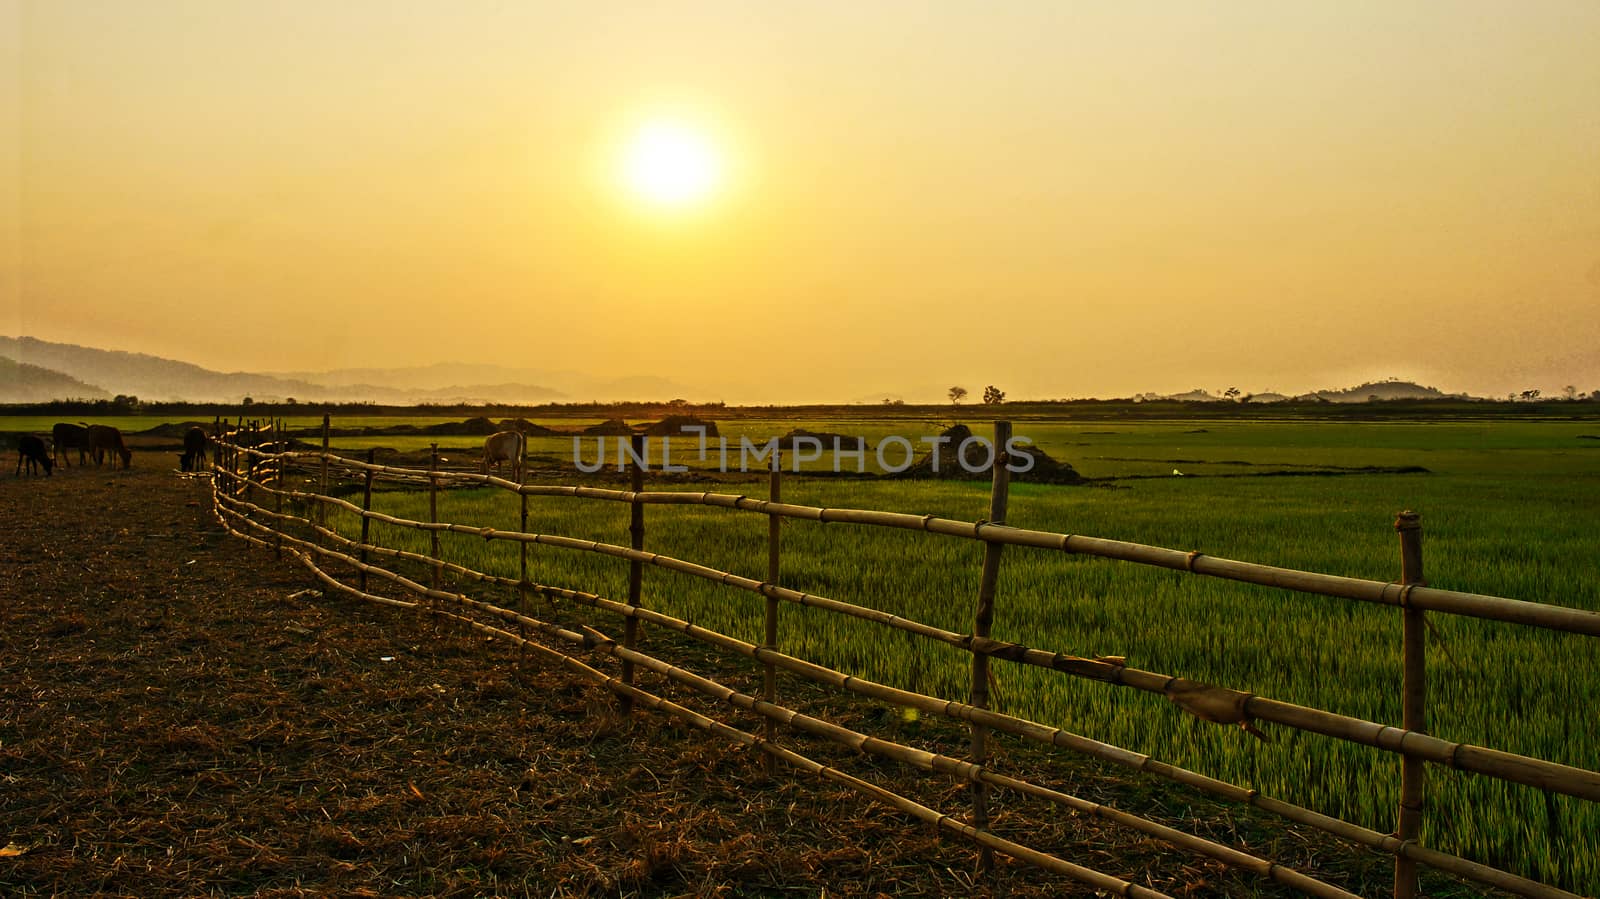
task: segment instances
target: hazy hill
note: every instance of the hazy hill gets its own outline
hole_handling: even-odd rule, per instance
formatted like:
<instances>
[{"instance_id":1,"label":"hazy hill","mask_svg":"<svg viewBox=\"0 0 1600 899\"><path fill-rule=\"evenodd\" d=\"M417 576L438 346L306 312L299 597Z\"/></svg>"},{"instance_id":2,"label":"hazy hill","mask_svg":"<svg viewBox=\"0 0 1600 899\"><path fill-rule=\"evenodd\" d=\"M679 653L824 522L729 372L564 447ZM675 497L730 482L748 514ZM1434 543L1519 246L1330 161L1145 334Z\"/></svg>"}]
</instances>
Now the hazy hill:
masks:
<instances>
[{"instance_id":1,"label":"hazy hill","mask_svg":"<svg viewBox=\"0 0 1600 899\"><path fill-rule=\"evenodd\" d=\"M703 394L664 378L645 376L598 379L571 372L547 372L488 364L453 363L397 368L340 369L323 372L266 373L213 371L193 364L149 355L43 341L28 337L0 337L0 355L65 376L67 380L52 388L11 402L71 398L103 398L113 393L134 395L148 401L238 402L247 396L259 401L276 401L292 397L301 402L370 401L383 404L452 403L536 404L569 400L605 402L644 399L705 398ZM30 375L30 383L45 383ZM547 386L553 380L561 387Z\"/></svg>"},{"instance_id":2,"label":"hazy hill","mask_svg":"<svg viewBox=\"0 0 1600 899\"><path fill-rule=\"evenodd\" d=\"M368 402L396 405L427 403L532 405L555 402L706 401L722 399L714 393L653 375L598 377L574 371L555 371L487 363L450 363L388 368L355 368L277 373L219 372L188 363L149 355L48 342L28 337L0 337L0 357L9 364L0 370L0 402L32 402L73 398L99 399L115 394L131 394L147 401L239 402L247 396L264 403L293 398L300 402ZM1415 400L1467 398L1407 381L1385 379L1340 390L1322 390L1292 398L1297 402L1363 403L1371 400ZM1198 388L1178 395L1139 394L1137 401L1224 402L1228 399ZM887 391L859 396L854 402L874 404L901 399L900 392ZM1290 398L1268 393L1240 398L1253 402L1273 402ZM942 396L944 391L929 387L926 394Z\"/></svg>"},{"instance_id":3,"label":"hazy hill","mask_svg":"<svg viewBox=\"0 0 1600 899\"><path fill-rule=\"evenodd\" d=\"M1240 401L1262 403L1289 401L1304 403L1326 402L1339 403L1361 403L1371 401L1446 399L1467 399L1466 394L1447 394L1434 388L1399 380L1385 380L1365 383L1341 390L1322 390L1291 397L1276 393L1241 394ZM1140 401L1161 401L1195 403L1228 401L1226 397L1215 395L1203 389L1197 389L1185 393L1166 395L1152 393L1140 394L1135 398Z\"/></svg>"},{"instance_id":4,"label":"hazy hill","mask_svg":"<svg viewBox=\"0 0 1600 899\"><path fill-rule=\"evenodd\" d=\"M349 368L320 371L281 372L277 375L360 392L391 389L407 390L424 402L470 401L507 403L586 402L609 402L631 400L709 399L708 393L662 377L646 375L599 379L579 372L546 370L493 364L448 362L421 366L386 368Z\"/></svg>"},{"instance_id":5,"label":"hazy hill","mask_svg":"<svg viewBox=\"0 0 1600 899\"><path fill-rule=\"evenodd\" d=\"M66 398L77 399L108 399L111 393L58 371L0 356L0 403L34 403Z\"/></svg>"},{"instance_id":6,"label":"hazy hill","mask_svg":"<svg viewBox=\"0 0 1600 899\"><path fill-rule=\"evenodd\" d=\"M296 396L309 397L318 395L322 389L314 384L242 372L224 373L209 370L192 364L144 354L105 350L38 340L30 337L0 337L0 354L27 363L42 366L103 387L112 393L135 395L144 400L163 401L210 401L237 402L247 395L259 398Z\"/></svg>"},{"instance_id":7,"label":"hazy hill","mask_svg":"<svg viewBox=\"0 0 1600 899\"><path fill-rule=\"evenodd\" d=\"M1367 402L1374 399L1381 401L1400 400L1424 400L1428 399L1465 398L1464 394L1447 394L1430 386L1424 386L1408 381L1389 380L1365 383L1341 390L1323 390L1295 398L1299 400L1321 400L1340 403L1352 403Z\"/></svg>"}]
</instances>

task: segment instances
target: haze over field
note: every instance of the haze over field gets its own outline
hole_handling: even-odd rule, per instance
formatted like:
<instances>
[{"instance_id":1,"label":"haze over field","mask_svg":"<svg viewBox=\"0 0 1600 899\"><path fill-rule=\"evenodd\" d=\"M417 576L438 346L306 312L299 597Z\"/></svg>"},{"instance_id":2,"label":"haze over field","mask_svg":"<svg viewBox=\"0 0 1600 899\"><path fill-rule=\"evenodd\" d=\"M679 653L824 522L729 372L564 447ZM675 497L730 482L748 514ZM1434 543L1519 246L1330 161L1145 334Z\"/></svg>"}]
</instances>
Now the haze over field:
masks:
<instances>
[{"instance_id":1,"label":"haze over field","mask_svg":"<svg viewBox=\"0 0 1600 899\"><path fill-rule=\"evenodd\" d=\"M1600 385L1600 3L1583 0L1291 4L941 3L450 4L0 0L0 333L157 355L224 372L310 373L471 362L604 379L659 377L731 403L941 398L947 385L1001 385L1014 399L1241 388L1290 394L1393 376L1481 395Z\"/></svg>"}]
</instances>

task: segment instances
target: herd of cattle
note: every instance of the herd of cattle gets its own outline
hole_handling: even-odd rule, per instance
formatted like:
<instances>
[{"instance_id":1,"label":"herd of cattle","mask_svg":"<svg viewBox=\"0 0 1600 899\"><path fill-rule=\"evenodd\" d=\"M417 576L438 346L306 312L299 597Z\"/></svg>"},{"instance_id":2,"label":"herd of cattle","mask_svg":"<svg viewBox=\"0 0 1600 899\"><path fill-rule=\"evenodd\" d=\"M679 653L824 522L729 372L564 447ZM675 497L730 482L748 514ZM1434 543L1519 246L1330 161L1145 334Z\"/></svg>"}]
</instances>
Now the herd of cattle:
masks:
<instances>
[{"instance_id":1,"label":"herd of cattle","mask_svg":"<svg viewBox=\"0 0 1600 899\"><path fill-rule=\"evenodd\" d=\"M21 436L18 445L19 453L16 474L20 477L25 467L29 474L36 474L41 467L48 477L57 463L70 467L70 452L76 449L81 467L91 457L99 467L112 452L119 456L124 469L131 466L132 452L127 446L119 429L104 425L57 423L52 430L51 444L47 445L42 437L30 434ZM516 431L502 431L485 438L482 463L484 474L489 473L491 465L498 474L502 464L510 464L513 477L519 477L526 446L524 434ZM184 451L179 458L182 471L198 471L203 465L210 439L201 427L190 427L183 436ZM250 440L239 440L243 445L254 445Z\"/></svg>"},{"instance_id":2,"label":"herd of cattle","mask_svg":"<svg viewBox=\"0 0 1600 899\"><path fill-rule=\"evenodd\" d=\"M132 452L127 446L119 429L105 425L58 423L52 429L51 442L48 446L42 437L30 434L21 436L18 443L18 460L16 473L19 477L26 467L28 474L37 474L41 467L48 477L57 463L70 468L71 451L76 450L81 467L90 457L98 467L114 453L124 469L131 467ZM184 452L179 458L184 471L199 470L209 441L200 427L191 427L184 435Z\"/></svg>"}]
</instances>

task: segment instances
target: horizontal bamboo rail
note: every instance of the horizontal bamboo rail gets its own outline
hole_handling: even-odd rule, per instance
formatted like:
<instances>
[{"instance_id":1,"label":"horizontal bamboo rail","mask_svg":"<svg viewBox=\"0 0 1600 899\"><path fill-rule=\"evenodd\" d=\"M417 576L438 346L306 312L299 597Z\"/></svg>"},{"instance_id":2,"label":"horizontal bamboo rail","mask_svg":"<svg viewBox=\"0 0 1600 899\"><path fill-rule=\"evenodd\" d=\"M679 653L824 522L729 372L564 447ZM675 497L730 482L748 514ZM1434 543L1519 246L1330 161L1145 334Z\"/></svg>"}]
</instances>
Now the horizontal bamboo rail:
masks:
<instances>
[{"instance_id":1,"label":"horizontal bamboo rail","mask_svg":"<svg viewBox=\"0 0 1600 899\"><path fill-rule=\"evenodd\" d=\"M970 763L866 736L790 710L782 710L782 714L761 713L818 733L848 735L847 746L909 763L926 770L935 770L1008 788L1131 827L1169 843L1299 888L1312 895L1347 897L1353 895L1286 867L1100 804L984 770ZM629 618L658 624L734 652L805 676L813 681L843 687L858 693L942 713L954 719L999 724L995 729L1025 733L1029 722L954 702L940 703L932 698L880 685L700 627L664 614L590 594L529 583L530 591L552 594ZM528 627L592 648L605 641L555 627L532 617L456 594L435 591L392 573L387 578L420 595L453 600L492 614L506 622ZM362 547L355 541L324 531L349 547L429 565L437 561L426 556L379 546ZM481 581L516 586L521 582L463 568L463 572ZM359 569L364 565L355 556L322 552ZM256 507L255 511L286 518L275 513ZM781 708L762 700L769 709ZM377 598L391 605L396 601ZM234 505L251 505L237 500Z\"/></svg>"},{"instance_id":2,"label":"horizontal bamboo rail","mask_svg":"<svg viewBox=\"0 0 1600 899\"><path fill-rule=\"evenodd\" d=\"M977 721L993 729L1081 753L1189 786L1226 800L1256 807L1288 820L1313 827L1343 839L1519 894L1547 899L1578 899L1577 895L1328 816L1116 746L1009 715L879 684L801 659L765 649L652 610L636 608L589 593L541 584L526 584L529 590L549 597L575 601L616 614L633 617L790 671L812 680L872 698L961 721ZM522 585L519 580L498 577L428 556L387 547L367 546L374 553L427 566L438 566L477 581L511 587ZM223 501L276 519L303 524L353 550L363 545L302 518L274 512L227 496ZM415 582L375 567L382 576L424 596L491 608L461 594L427 589ZM295 542L359 569L362 563L354 557L328 551L300 540ZM499 618L520 624L542 626L541 622L498 608ZM559 636L577 643L583 637L567 631ZM415 604L381 598L377 601L409 607Z\"/></svg>"},{"instance_id":3,"label":"horizontal bamboo rail","mask_svg":"<svg viewBox=\"0 0 1600 899\"><path fill-rule=\"evenodd\" d=\"M1441 739L1430 735L1168 675L1134 669L1100 659L1083 659L1035 650L1016 644L959 634L864 607L779 586L675 558L592 540L437 522L421 522L366 510L355 504L330 497L291 491L292 497L336 505L356 515L400 527L467 534L483 538L546 545L638 561L763 595L879 623L976 653L1052 668L1070 674L1168 696L1181 708L1204 719L1224 723L1242 723L1258 719L1446 766L1600 802L1600 773L1499 750Z\"/></svg>"},{"instance_id":4,"label":"horizontal bamboo rail","mask_svg":"<svg viewBox=\"0 0 1600 899\"><path fill-rule=\"evenodd\" d=\"M269 487L250 477L262 468L231 465L212 484L220 520L224 507L242 522L274 536L267 542L224 526L258 546L280 545L285 538L315 554L344 561L424 595L526 627L533 619L457 593L434 590L386 570L285 535L248 517L252 513L302 525L347 548L436 566L482 582L522 586L550 597L593 598L597 608L671 627L673 619L589 594L488 575L430 557L350 540L325 527L235 498L259 489L317 504L339 506L362 518L435 533L450 532L592 552L675 570L755 593L873 621L988 656L1051 668L1072 675L1164 694L1184 710L1208 720L1247 724L1253 719L1265 720L1433 762L1588 799L1600 799L1600 774L1479 746L1452 743L1424 734L1128 667L1113 659L1085 659L954 633L836 600L790 590L682 560L595 541L445 523L423 523L372 512L333 497L282 489L284 463L299 455L371 478L378 474L412 483L452 482L492 487L528 496L562 496L646 504L686 504L728 508L770 516L890 527L1007 545L1026 546L1109 558L1314 594L1516 623L1581 634L1600 635L1600 613L1496 597L1281 569L1140 544L895 513L802 506L726 494L608 489L559 485L523 485L490 476L456 472L427 472L355 462L330 453L273 453L233 447L236 456L276 460ZM1569 897L1574 894L1344 822L1124 750L1015 718L998 727L1007 716L863 681L766 648L717 635L720 647L857 693L935 711L994 727L1074 748L1270 811L1365 845L1523 895ZM585 627L583 634L567 630L550 636L605 650L628 663L667 665L615 646ZM1043 787L1000 784L1005 777L952 758L926 770L971 771L970 779L1037 794ZM787 722L800 730L838 728L830 723L810 724L802 718ZM716 633L682 622L681 632L702 639ZM771 703L747 696L751 711L766 715ZM980 848L987 832L963 824ZM290 551L320 573L308 554ZM477 630L499 630L466 618ZM401 607L416 604L373 597ZM858 734L873 746L886 742ZM218 490L219 479L232 489Z\"/></svg>"},{"instance_id":5,"label":"horizontal bamboo rail","mask_svg":"<svg viewBox=\"0 0 1600 899\"><path fill-rule=\"evenodd\" d=\"M640 493L604 488L557 485L523 485L491 476L452 471L440 477L499 488L532 496L559 496L620 502L703 505L820 522L870 525L1113 559L1304 593L1393 606L1404 606L1600 637L1600 613L1580 609L1449 590L1300 571L1124 541L1040 531L901 513L847 508L827 508L766 501L738 495L705 492L649 491ZM330 453L330 458L350 469L426 478L426 471L360 463ZM321 454L301 452L288 455L320 459Z\"/></svg>"},{"instance_id":6,"label":"horizontal bamboo rail","mask_svg":"<svg viewBox=\"0 0 1600 899\"><path fill-rule=\"evenodd\" d=\"M1101 890L1137 899L1172 899L1167 895L1059 858L962 823L910 799L839 770L815 762L795 752L672 703L517 634L467 618L444 613L474 629L515 645L530 648L633 700L704 729L767 752L801 770L843 784L939 829L952 831L987 849L998 851ZM732 694L764 707L758 711L810 724L813 731L849 745L851 732L828 723L730 691L715 682L626 647L590 628L581 634L455 594L441 594L515 623L535 626L543 632L592 649L599 649L722 699ZM290 549L289 553L303 563L321 582L357 598L390 606L415 607L414 603L400 602L346 585L322 571L305 553ZM918 750L877 740L872 748L855 747L892 757ZM388 577L410 590L429 596L441 593L389 572ZM363 571L383 575L385 570L361 562L357 558L322 550ZM236 530L218 515L227 531L265 549L272 544ZM1284 871L1288 870L1221 846L1217 846L1229 854ZM1351 894L1323 885L1314 895L1347 897ZM966 763L941 757L940 769ZM272 532L261 523L241 518L246 523ZM926 770L936 770L930 754L921 753L931 759ZM304 541L295 541L309 549L315 546ZM1190 836L1173 830L1180 837Z\"/></svg>"}]
</instances>

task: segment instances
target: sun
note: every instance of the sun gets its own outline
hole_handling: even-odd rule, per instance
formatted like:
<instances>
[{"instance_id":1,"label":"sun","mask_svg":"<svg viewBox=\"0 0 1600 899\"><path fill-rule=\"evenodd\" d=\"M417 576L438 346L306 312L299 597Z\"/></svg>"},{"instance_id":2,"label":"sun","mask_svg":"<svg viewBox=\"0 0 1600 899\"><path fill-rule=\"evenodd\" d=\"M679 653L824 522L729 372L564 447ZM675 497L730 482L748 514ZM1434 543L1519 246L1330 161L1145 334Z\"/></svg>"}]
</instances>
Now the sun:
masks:
<instances>
[{"instance_id":1,"label":"sun","mask_svg":"<svg viewBox=\"0 0 1600 899\"><path fill-rule=\"evenodd\" d=\"M633 196L651 206L674 209L686 208L702 204L716 192L722 181L724 165L717 147L703 131L683 122L672 120L653 120L642 125L627 142L622 159L623 184Z\"/></svg>"}]
</instances>

